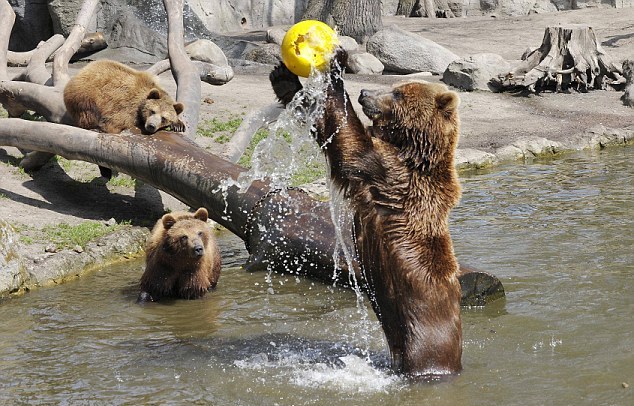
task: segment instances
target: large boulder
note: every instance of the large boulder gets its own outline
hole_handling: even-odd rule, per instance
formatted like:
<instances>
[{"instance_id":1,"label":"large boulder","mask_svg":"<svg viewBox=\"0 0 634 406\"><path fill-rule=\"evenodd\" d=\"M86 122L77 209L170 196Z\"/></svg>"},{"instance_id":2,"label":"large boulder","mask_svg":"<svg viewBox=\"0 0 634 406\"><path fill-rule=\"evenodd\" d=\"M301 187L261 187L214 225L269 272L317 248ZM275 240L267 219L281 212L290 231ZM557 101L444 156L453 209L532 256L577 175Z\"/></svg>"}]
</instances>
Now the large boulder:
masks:
<instances>
[{"instance_id":1,"label":"large boulder","mask_svg":"<svg viewBox=\"0 0 634 406\"><path fill-rule=\"evenodd\" d=\"M371 36L366 45L367 51L379 59L385 67L386 71L398 73L410 73L427 71L438 74L443 73L449 64L455 60L459 59L459 56L440 45L419 35L405 31L395 26L389 26Z\"/></svg>"},{"instance_id":2,"label":"large boulder","mask_svg":"<svg viewBox=\"0 0 634 406\"><path fill-rule=\"evenodd\" d=\"M511 68L511 64L498 55L490 53L482 53L473 55L463 59L459 59L449 64L443 75L443 82L454 87L469 91L476 90L493 90L489 83L492 78L497 77L499 73L508 72Z\"/></svg>"},{"instance_id":3,"label":"large boulder","mask_svg":"<svg viewBox=\"0 0 634 406\"><path fill-rule=\"evenodd\" d=\"M379 60L371 54L364 52L357 52L349 55L347 63L347 70L352 73L359 74L382 74L384 67L380 60Z\"/></svg>"}]
</instances>

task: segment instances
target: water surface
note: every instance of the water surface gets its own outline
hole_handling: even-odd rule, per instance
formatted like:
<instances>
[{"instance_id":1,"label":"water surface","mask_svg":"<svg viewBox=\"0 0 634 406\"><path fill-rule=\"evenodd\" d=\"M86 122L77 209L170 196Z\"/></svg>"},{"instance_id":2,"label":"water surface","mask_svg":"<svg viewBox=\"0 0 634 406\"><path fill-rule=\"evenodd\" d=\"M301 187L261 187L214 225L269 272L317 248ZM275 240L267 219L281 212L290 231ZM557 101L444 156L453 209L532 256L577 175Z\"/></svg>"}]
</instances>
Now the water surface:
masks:
<instances>
[{"instance_id":1,"label":"water surface","mask_svg":"<svg viewBox=\"0 0 634 406\"><path fill-rule=\"evenodd\" d=\"M217 289L202 300L136 305L137 284L144 268L141 260L110 267L57 287L36 290L24 296L0 302L0 404L87 404L350 405L502 405L634 405L633 389L621 384L634 385L634 164L634 147L607 150L569 155L556 160L508 166L460 175L464 192L460 206L452 214L451 225L457 256L463 262L494 273L504 282L508 297L481 308L463 309L464 372L450 381L431 384L415 384L392 375L386 367L388 356L382 333L371 310L357 307L355 293L290 275L248 274L239 268L247 256L241 241L226 233L218 235L225 267Z\"/></svg>"}]
</instances>

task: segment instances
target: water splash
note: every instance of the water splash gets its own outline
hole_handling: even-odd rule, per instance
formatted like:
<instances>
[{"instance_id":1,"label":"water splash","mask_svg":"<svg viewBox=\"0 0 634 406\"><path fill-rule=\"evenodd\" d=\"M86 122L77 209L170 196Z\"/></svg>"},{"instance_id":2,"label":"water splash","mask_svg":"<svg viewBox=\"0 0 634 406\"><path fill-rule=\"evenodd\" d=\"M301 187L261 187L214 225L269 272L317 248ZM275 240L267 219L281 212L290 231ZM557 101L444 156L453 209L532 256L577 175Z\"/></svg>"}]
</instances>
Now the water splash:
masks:
<instances>
[{"instance_id":1,"label":"water splash","mask_svg":"<svg viewBox=\"0 0 634 406\"><path fill-rule=\"evenodd\" d=\"M286 193L287 188L292 185L293 176L308 167L319 165L324 167L327 172L330 166L324 162L324 156L321 150L327 148L338 130L321 146L316 143L312 135L317 121L323 118L326 100L327 88L330 84L330 74L314 70L302 87L269 130L269 135L255 147L252 157L252 167L242 173L236 181L228 180L220 186L223 191L236 184L243 193L256 180L265 178L271 182L271 190L280 190L280 194ZM361 285L361 281L357 280L355 270L360 269L356 249L354 231L354 213L348 201L337 187L329 182L331 218L335 228L336 245L333 253L335 265L333 269L333 280L338 280L338 271L343 268L339 253L343 251L346 268L350 270L348 274L348 284L354 288L357 300L357 314L366 331L371 329L372 324ZM370 334L365 334L361 353L365 358L365 362L369 365ZM275 287L272 282L270 268L265 277L267 292L271 295L275 294ZM295 261L285 264L287 272L292 273L301 268L301 257ZM351 112L344 111L344 118ZM326 180L330 180L330 174L326 174Z\"/></svg>"}]
</instances>

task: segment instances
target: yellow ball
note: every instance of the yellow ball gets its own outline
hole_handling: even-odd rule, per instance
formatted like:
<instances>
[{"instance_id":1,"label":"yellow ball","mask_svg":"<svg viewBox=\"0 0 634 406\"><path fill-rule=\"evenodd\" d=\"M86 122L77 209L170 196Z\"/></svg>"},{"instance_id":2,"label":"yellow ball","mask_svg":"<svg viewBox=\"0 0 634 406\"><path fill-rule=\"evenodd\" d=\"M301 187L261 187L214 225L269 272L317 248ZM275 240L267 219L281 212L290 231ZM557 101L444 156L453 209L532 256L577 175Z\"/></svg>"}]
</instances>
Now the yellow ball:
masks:
<instances>
[{"instance_id":1,"label":"yellow ball","mask_svg":"<svg viewBox=\"0 0 634 406\"><path fill-rule=\"evenodd\" d=\"M339 42L335 31L326 24L320 21L314 20L306 20L293 25L286 33L281 46L281 50L282 60L289 70L299 76L308 77L312 67L318 70L325 70L336 46Z\"/></svg>"}]
</instances>

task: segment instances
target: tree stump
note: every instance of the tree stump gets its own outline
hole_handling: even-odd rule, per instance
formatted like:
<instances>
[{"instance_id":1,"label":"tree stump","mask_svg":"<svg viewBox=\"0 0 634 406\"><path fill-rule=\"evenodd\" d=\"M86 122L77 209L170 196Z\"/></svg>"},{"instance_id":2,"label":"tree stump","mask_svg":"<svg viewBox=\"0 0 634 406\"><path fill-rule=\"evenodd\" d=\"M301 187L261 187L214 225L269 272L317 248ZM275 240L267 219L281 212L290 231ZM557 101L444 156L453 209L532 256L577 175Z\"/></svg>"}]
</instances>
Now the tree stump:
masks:
<instances>
[{"instance_id":1,"label":"tree stump","mask_svg":"<svg viewBox=\"0 0 634 406\"><path fill-rule=\"evenodd\" d=\"M500 90L523 88L533 93L552 89L558 92L565 90L576 90L584 92L590 89L606 89L608 85L621 84L623 80L621 76L621 69L616 65L612 61L602 48L590 26L572 24L563 26L549 27L545 31L544 37L540 47L525 55L521 64L510 72L492 79L491 85Z\"/></svg>"}]
</instances>

